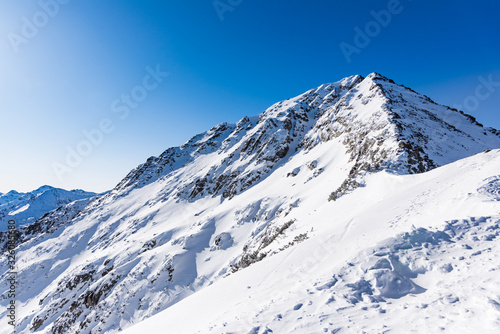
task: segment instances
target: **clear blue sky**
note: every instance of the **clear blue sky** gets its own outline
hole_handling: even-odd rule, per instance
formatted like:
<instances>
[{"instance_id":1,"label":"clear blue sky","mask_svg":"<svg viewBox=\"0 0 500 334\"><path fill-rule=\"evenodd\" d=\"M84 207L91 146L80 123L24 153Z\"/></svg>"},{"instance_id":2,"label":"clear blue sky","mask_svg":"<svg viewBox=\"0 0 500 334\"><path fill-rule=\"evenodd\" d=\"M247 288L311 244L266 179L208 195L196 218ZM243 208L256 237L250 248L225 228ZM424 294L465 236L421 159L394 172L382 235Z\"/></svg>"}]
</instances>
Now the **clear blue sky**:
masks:
<instances>
[{"instance_id":1,"label":"clear blue sky","mask_svg":"<svg viewBox=\"0 0 500 334\"><path fill-rule=\"evenodd\" d=\"M355 74L365 75L375 71L447 105L469 103L469 112L486 125L500 128L500 87L494 86L488 97L475 97L480 76L500 83L500 3L496 1L433 1L401 0L398 7L392 1L270 0L218 0L216 10L213 0L140 1L110 0L60 0L59 8L54 7L54 0L30 1L0 0L0 193L11 190L28 191L45 184L71 189L78 188L93 191L109 190L133 168L152 155L158 155L168 147L180 145L194 135L224 121L235 122L246 115L257 115L275 102L295 96L311 88ZM68 148L76 149L86 139L82 131L99 128L104 119L105 134L95 137L96 146L79 148L90 153L69 170L61 170L60 179L54 172L54 162L65 164ZM376 23L371 11L379 12L389 7L393 10L388 24ZM146 79L147 90L143 87L143 79L159 65L159 71L169 73L158 86L152 77ZM140 101L131 108L119 99L133 91ZM348 62L340 46L341 42L357 48ZM372 36L369 41L355 41L356 27ZM49 15L42 12L42 2Z\"/></svg>"}]
</instances>

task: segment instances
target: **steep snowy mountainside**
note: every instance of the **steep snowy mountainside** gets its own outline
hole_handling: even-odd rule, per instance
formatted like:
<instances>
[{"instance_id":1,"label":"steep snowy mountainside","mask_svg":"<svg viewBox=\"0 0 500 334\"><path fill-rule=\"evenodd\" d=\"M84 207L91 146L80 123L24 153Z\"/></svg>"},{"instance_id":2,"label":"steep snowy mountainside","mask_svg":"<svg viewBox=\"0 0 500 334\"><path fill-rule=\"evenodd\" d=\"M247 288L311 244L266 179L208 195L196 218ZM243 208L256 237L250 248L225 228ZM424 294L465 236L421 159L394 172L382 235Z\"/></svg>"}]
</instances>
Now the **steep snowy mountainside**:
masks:
<instances>
[{"instance_id":1,"label":"steep snowy mountainside","mask_svg":"<svg viewBox=\"0 0 500 334\"><path fill-rule=\"evenodd\" d=\"M73 190L69 191L49 186L43 186L33 191L26 193L20 193L13 190L5 194L0 195L0 231L5 231L7 227L7 222L11 219L15 220L18 226L24 225L33 222L45 214L59 207L67 204L76 200L86 199L98 195L91 192L86 192L82 190Z\"/></svg>"},{"instance_id":2,"label":"steep snowy mountainside","mask_svg":"<svg viewBox=\"0 0 500 334\"><path fill-rule=\"evenodd\" d=\"M351 173L355 175L362 171L370 171L384 169L391 169L400 172L419 173L466 157L481 151L486 147L498 147L499 132L491 128L485 128L476 122L474 118L461 112L435 103L427 97L419 94L376 73L372 73L364 80L354 87L333 106L325 109L313 128L305 138L304 143L306 150L322 141L337 139L346 145L351 155L351 160L355 162Z\"/></svg>"},{"instance_id":3,"label":"steep snowy mountainside","mask_svg":"<svg viewBox=\"0 0 500 334\"><path fill-rule=\"evenodd\" d=\"M33 224L38 234L29 234L18 247L19 331L65 333L116 332L172 306L186 298L235 275L239 277L284 254L293 254L300 244L310 244L315 235L337 236L358 226L345 221L366 206L373 207L393 190L411 185L419 177L407 174L423 172L479 152L500 147L500 138L491 130L482 128L466 116L431 101L377 74L366 77L355 76L311 90L295 98L275 104L257 117L246 117L235 124L222 124L194 137L184 145L169 149L133 170L110 192L85 204L57 211ZM492 151L486 167L474 178L493 177L499 151ZM395 208L403 218L398 233L410 230L403 212L420 209L417 202ZM0 316L4 315L8 285L0 281ZM0 260L0 272L7 272L3 254ZM380 182L369 183L374 174L383 176ZM397 102L392 95L407 97L407 102ZM470 163L463 168L469 173L475 172ZM370 244L371 239L362 240L353 245ZM447 137L435 136L436 130Z\"/></svg>"},{"instance_id":4,"label":"steep snowy mountainside","mask_svg":"<svg viewBox=\"0 0 500 334\"><path fill-rule=\"evenodd\" d=\"M373 80L386 99L386 107L391 113L394 122L398 129L399 139L409 155L408 159L412 159L410 150L417 151L421 148L424 153L435 165L440 166L471 155L481 150L485 144L494 146L500 133L492 128L485 128L471 116L451 108L437 104L427 97L419 94L408 88L396 84L391 80L376 74Z\"/></svg>"},{"instance_id":5,"label":"steep snowy mountainside","mask_svg":"<svg viewBox=\"0 0 500 334\"><path fill-rule=\"evenodd\" d=\"M224 198L230 198L251 186L263 178L280 163L295 152L304 136L314 123L316 115L324 108L332 105L355 85L363 80L361 76L352 76L332 84L323 85L292 99L276 103L258 117L245 117L236 124L223 123L202 134L197 135L180 147L170 148L157 158L152 157L144 164L134 170L111 192L110 196L121 193L127 188L139 186L156 180L162 176L170 176L181 168L186 167L196 159L203 159L207 156L209 161L206 168L191 171L188 178L185 170L181 171L186 181L177 186L181 189L174 195L192 200L207 195L217 195L222 194Z\"/></svg>"},{"instance_id":6,"label":"steep snowy mountainside","mask_svg":"<svg viewBox=\"0 0 500 334\"><path fill-rule=\"evenodd\" d=\"M33 222L22 225L17 227L16 233L17 243L23 243L32 238L36 238L46 233L52 233L60 227L75 218L88 204L97 199L97 196L76 200L44 214ZM6 251L8 247L9 231L0 231L0 251Z\"/></svg>"},{"instance_id":7,"label":"steep snowy mountainside","mask_svg":"<svg viewBox=\"0 0 500 334\"><path fill-rule=\"evenodd\" d=\"M299 207L293 215L308 234L307 240L231 275L190 296L155 316L125 330L125 334L154 332L164 327L175 333L380 333L384 332L411 333L497 333L500 326L500 282L498 258L500 254L500 175L500 149L470 157L420 175L396 175L382 171L367 177L366 186L333 203L318 202L313 211Z\"/></svg>"},{"instance_id":8,"label":"steep snowy mountainside","mask_svg":"<svg viewBox=\"0 0 500 334\"><path fill-rule=\"evenodd\" d=\"M500 135L496 130L482 127L473 117L435 103L431 100L376 73L364 78L358 75L346 78L336 83L323 85L292 99L275 104L258 117L251 118L245 117L236 124L223 123L202 134L196 136L180 147L170 148L157 158L153 157L130 173L110 194L123 196L125 189L129 190L161 178L180 174L181 169L197 160L208 158L206 169L192 170L190 176L186 178L186 170L182 170L184 181L178 184L178 191L165 194L193 200L207 195L231 198L258 182L300 149L308 150L324 141L334 140L346 147L353 165L349 182L366 171L393 169L399 172L419 173L460 159L488 148L498 147Z\"/></svg>"}]
</instances>

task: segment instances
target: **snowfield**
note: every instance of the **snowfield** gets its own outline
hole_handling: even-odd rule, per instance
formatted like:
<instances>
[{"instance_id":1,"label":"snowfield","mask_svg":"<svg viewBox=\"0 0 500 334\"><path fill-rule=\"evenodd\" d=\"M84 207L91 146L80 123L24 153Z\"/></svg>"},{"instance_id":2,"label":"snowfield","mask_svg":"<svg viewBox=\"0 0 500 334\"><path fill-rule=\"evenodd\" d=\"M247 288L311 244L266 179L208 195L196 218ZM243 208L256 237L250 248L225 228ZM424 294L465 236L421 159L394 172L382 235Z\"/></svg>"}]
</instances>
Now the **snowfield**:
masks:
<instances>
[{"instance_id":1,"label":"snowfield","mask_svg":"<svg viewBox=\"0 0 500 334\"><path fill-rule=\"evenodd\" d=\"M374 72L366 77L354 76L313 89L297 97L277 103L258 116L244 118L235 124L223 123L147 161L130 172L112 191L98 197L68 204L22 228L18 250L18 333L160 333L363 333L404 332L497 333L500 328L499 224L500 216L500 135L497 130L481 126L473 117L439 104ZM0 318L6 315L8 283L0 280ZM0 257L0 273L8 272L5 252ZM7 323L0 322L0 333L11 333Z\"/></svg>"},{"instance_id":2,"label":"snowfield","mask_svg":"<svg viewBox=\"0 0 500 334\"><path fill-rule=\"evenodd\" d=\"M497 333L500 328L500 222L499 188L500 150L474 156L423 174L400 176L382 172L369 176L366 186L334 203L315 206L322 198L311 197L295 210L296 228L291 234L307 231L307 240L223 279L185 299L157 315L125 331L127 334L155 332L167 327L170 333L380 333L386 332L425 333L445 332L456 333Z\"/></svg>"}]
</instances>

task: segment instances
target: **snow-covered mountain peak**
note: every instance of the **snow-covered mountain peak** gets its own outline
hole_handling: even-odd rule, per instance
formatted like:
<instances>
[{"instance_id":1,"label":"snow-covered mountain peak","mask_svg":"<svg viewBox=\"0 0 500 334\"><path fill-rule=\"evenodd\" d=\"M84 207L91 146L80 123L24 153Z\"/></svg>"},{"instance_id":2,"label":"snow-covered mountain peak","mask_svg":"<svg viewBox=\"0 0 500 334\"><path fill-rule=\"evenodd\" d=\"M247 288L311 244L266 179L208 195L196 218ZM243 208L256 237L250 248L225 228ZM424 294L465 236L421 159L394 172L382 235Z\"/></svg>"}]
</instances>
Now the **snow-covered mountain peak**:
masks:
<instances>
[{"instance_id":1,"label":"snow-covered mountain peak","mask_svg":"<svg viewBox=\"0 0 500 334\"><path fill-rule=\"evenodd\" d=\"M496 147L499 137L495 130L482 128L471 116L435 103L427 97L419 94L375 72L365 77L354 75L333 83L322 85L293 98L276 103L256 117L245 117L235 124L222 123L203 133L197 135L179 147L170 148L158 157L153 157L127 175L107 197L112 198L123 195L138 187L142 187L160 179L170 179L182 173L185 180L176 181L177 192L171 187L162 197L175 196L180 199L194 200L209 195L230 198L254 185L284 163L293 155L302 150L306 153L321 143L332 140L346 148L352 163L349 184L356 185L358 177L367 171L386 169L399 173L417 173L426 171L478 152L487 147ZM197 160L205 161L203 169L187 168ZM353 187L345 185L346 190Z\"/></svg>"},{"instance_id":2,"label":"snow-covered mountain peak","mask_svg":"<svg viewBox=\"0 0 500 334\"><path fill-rule=\"evenodd\" d=\"M371 242L370 236L390 237L395 233L411 231L411 225L421 226L417 209L424 205L435 210L434 203L445 201L449 210L435 219L436 226L448 219L473 217L481 207L488 215L495 211L496 193L499 150L495 150L440 169L436 168L483 151L500 147L500 138L495 131L481 126L470 116L441 105L376 73L366 76L352 76L308 91L298 96L275 104L257 116L243 118L236 123L222 123L192 138L181 146L170 148L131 171L112 191L92 201L72 203L56 210L24 228L18 252L20 257L19 274L24 277L19 286L25 312L21 317L19 329L23 331L64 333L116 332L175 304L187 297L235 275L242 275L251 267L265 268L256 277L270 277L270 288L277 286L280 263L276 258L285 259L287 268L293 267L294 250L299 249L303 257L324 235L332 246L331 250L344 261L363 245L356 238ZM377 283L374 275L361 279L347 267L349 282L341 288L361 296L363 288ZM461 212L450 212L451 193L461 201L490 201L473 207L464 205ZM461 182L465 171L475 164L482 166L481 171L470 177L470 182ZM335 284L331 278L338 268L330 268L325 260L330 280L314 276L325 284ZM453 189L444 194L434 188L435 182L443 182ZM337 244L349 247L350 253L334 250ZM376 224L372 226L370 219L385 214ZM343 238L354 230L356 234L345 242ZM383 198L385 210L378 210L378 204ZM399 267L398 262L388 257L387 262ZM490 197L482 196L479 190L490 193ZM376 233L366 233L360 225Z\"/></svg>"},{"instance_id":3,"label":"snow-covered mountain peak","mask_svg":"<svg viewBox=\"0 0 500 334\"><path fill-rule=\"evenodd\" d=\"M37 189L33 191L33 193L37 193L44 192L48 190L52 190L56 188L53 187L48 185L44 185L42 186Z\"/></svg>"},{"instance_id":4,"label":"snow-covered mountain peak","mask_svg":"<svg viewBox=\"0 0 500 334\"><path fill-rule=\"evenodd\" d=\"M366 76L366 79L373 80L378 80L394 82L392 80L376 72L372 72Z\"/></svg>"},{"instance_id":5,"label":"snow-covered mountain peak","mask_svg":"<svg viewBox=\"0 0 500 334\"><path fill-rule=\"evenodd\" d=\"M45 185L33 191L25 193L21 193L14 190L10 191L6 194L0 195L0 232L6 229L8 220L15 220L18 226L34 222L45 214L57 208L77 200L87 199L98 195L91 192L86 192L82 190L73 190L69 191Z\"/></svg>"}]
</instances>

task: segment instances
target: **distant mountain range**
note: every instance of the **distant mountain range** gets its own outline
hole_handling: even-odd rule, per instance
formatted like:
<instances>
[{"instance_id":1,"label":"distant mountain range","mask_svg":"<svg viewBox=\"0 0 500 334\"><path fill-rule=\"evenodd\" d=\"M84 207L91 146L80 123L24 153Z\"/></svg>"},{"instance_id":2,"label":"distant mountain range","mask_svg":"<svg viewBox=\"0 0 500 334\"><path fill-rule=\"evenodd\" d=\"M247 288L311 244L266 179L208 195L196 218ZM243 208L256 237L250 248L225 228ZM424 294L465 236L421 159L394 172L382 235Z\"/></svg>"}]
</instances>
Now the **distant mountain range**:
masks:
<instances>
[{"instance_id":1,"label":"distant mountain range","mask_svg":"<svg viewBox=\"0 0 500 334\"><path fill-rule=\"evenodd\" d=\"M73 190L69 191L45 185L31 192L25 193L20 193L14 190L4 194L0 193L0 231L6 231L8 220L14 219L19 227L20 226L34 222L45 214L59 207L74 201L86 199L98 195L91 192L86 192L82 190Z\"/></svg>"},{"instance_id":2,"label":"distant mountain range","mask_svg":"<svg viewBox=\"0 0 500 334\"><path fill-rule=\"evenodd\" d=\"M39 211L20 232L18 272L19 332L82 333L115 333L130 327L125 333L336 333L436 331L473 328L475 332L487 332L491 328L499 328L498 313L500 306L498 267L500 222L500 132L480 124L471 116L438 103L375 72L365 77L358 75L312 89L294 98L277 103L256 117L245 117L235 124L222 123L196 136L181 146L170 148L131 171L112 191L97 197L85 192L85 202L72 202L44 215ZM3 211L21 220L34 204L25 199ZM8 285L0 283L0 316L5 317ZM0 259L0 273L8 272L4 253ZM2 322L0 331L8 330L7 323ZM63 204L54 199L52 208Z\"/></svg>"}]
</instances>

